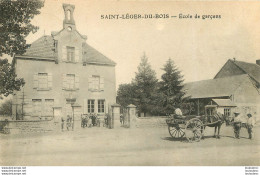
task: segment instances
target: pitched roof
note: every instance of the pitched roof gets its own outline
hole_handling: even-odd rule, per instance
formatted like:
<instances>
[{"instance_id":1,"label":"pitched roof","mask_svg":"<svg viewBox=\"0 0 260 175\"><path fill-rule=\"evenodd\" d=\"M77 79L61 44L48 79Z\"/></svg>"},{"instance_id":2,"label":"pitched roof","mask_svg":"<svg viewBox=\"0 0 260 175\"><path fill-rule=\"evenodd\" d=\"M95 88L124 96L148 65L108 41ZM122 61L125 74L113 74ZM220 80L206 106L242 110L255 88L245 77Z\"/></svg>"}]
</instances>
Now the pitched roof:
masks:
<instances>
[{"instance_id":1,"label":"pitched roof","mask_svg":"<svg viewBox=\"0 0 260 175\"><path fill-rule=\"evenodd\" d=\"M86 52L85 58L84 58L86 62L87 63L98 64L115 65L116 65L116 63L110 59L105 56L101 53L89 45L87 44L85 44L84 49Z\"/></svg>"},{"instance_id":2,"label":"pitched roof","mask_svg":"<svg viewBox=\"0 0 260 175\"><path fill-rule=\"evenodd\" d=\"M223 97L227 97L231 96L234 92L241 84L246 82L251 83L251 81L246 73L242 75L240 75L222 78L213 79L194 82L188 83L184 85L184 89L188 98L189 95L192 99L203 98L210 98Z\"/></svg>"},{"instance_id":3,"label":"pitched roof","mask_svg":"<svg viewBox=\"0 0 260 175\"><path fill-rule=\"evenodd\" d=\"M48 36L46 35L41 37L32 43L30 47L27 49L25 54L22 55L27 56L34 57L49 58L53 58L54 60L54 50L53 52L54 46L54 41L52 37L53 36Z\"/></svg>"},{"instance_id":4,"label":"pitched roof","mask_svg":"<svg viewBox=\"0 0 260 175\"><path fill-rule=\"evenodd\" d=\"M233 107L231 106L235 107L236 105L229 99L211 99L219 106L224 106L222 107L226 106Z\"/></svg>"},{"instance_id":5,"label":"pitched roof","mask_svg":"<svg viewBox=\"0 0 260 175\"><path fill-rule=\"evenodd\" d=\"M260 66L254 63L249 63L241 61L235 61L229 60L231 61L241 69L245 72L252 78L260 84Z\"/></svg>"},{"instance_id":6,"label":"pitched roof","mask_svg":"<svg viewBox=\"0 0 260 175\"><path fill-rule=\"evenodd\" d=\"M48 36L46 35L41 37L32 43L30 47L26 50L26 53L21 56L23 56L34 57L32 58L39 59L55 59L54 54L54 40L52 36ZM116 64L115 62L108 58L98 51L89 45L87 44L85 44L84 48L83 48L86 53L85 58L83 58L86 62L87 63L91 64L110 65L115 66Z\"/></svg>"}]
</instances>

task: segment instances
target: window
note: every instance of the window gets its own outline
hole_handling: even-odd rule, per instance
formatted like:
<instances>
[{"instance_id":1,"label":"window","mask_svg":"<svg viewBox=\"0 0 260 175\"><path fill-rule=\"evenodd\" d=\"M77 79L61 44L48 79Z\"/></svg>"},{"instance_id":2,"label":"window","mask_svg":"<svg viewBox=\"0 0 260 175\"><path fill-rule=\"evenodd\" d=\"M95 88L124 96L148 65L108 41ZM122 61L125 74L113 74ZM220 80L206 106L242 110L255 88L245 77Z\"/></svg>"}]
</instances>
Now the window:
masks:
<instances>
[{"instance_id":1,"label":"window","mask_svg":"<svg viewBox=\"0 0 260 175\"><path fill-rule=\"evenodd\" d=\"M230 116L231 110L230 108L224 108L224 116Z\"/></svg>"},{"instance_id":2,"label":"window","mask_svg":"<svg viewBox=\"0 0 260 175\"><path fill-rule=\"evenodd\" d=\"M105 100L98 100L98 113L104 113L105 111L104 109L105 107L104 103L105 105Z\"/></svg>"},{"instance_id":3,"label":"window","mask_svg":"<svg viewBox=\"0 0 260 175\"><path fill-rule=\"evenodd\" d=\"M67 46L67 61L70 62L75 62L75 49L76 48L72 47Z\"/></svg>"},{"instance_id":4,"label":"window","mask_svg":"<svg viewBox=\"0 0 260 175\"><path fill-rule=\"evenodd\" d=\"M38 73L38 88L43 89L47 89L48 87L48 74L46 73Z\"/></svg>"},{"instance_id":5,"label":"window","mask_svg":"<svg viewBox=\"0 0 260 175\"><path fill-rule=\"evenodd\" d=\"M42 105L41 107L42 103L42 100L40 99L32 99L33 105L33 115L36 116L41 116L41 111Z\"/></svg>"},{"instance_id":6,"label":"window","mask_svg":"<svg viewBox=\"0 0 260 175\"><path fill-rule=\"evenodd\" d=\"M74 74L63 74L62 80L63 78L62 84L63 82L62 89L65 90L78 90L79 88L79 76L78 76Z\"/></svg>"},{"instance_id":7,"label":"window","mask_svg":"<svg viewBox=\"0 0 260 175\"><path fill-rule=\"evenodd\" d=\"M66 76L67 88L70 89L74 89L75 87L75 74L67 74Z\"/></svg>"},{"instance_id":8,"label":"window","mask_svg":"<svg viewBox=\"0 0 260 175\"><path fill-rule=\"evenodd\" d=\"M33 88L39 90L50 90L52 87L52 74L50 73L35 73L33 77Z\"/></svg>"},{"instance_id":9,"label":"window","mask_svg":"<svg viewBox=\"0 0 260 175\"><path fill-rule=\"evenodd\" d=\"M53 109L54 103L54 99L45 99L45 106L44 110L45 112L45 116L53 116Z\"/></svg>"},{"instance_id":10,"label":"window","mask_svg":"<svg viewBox=\"0 0 260 175\"><path fill-rule=\"evenodd\" d=\"M99 90L100 78L99 76L93 76L92 79L92 86L93 90L99 91L97 90Z\"/></svg>"},{"instance_id":11,"label":"window","mask_svg":"<svg viewBox=\"0 0 260 175\"><path fill-rule=\"evenodd\" d=\"M89 77L89 90L92 91L103 91L104 89L104 77L101 77L97 75L93 75Z\"/></svg>"},{"instance_id":12,"label":"window","mask_svg":"<svg viewBox=\"0 0 260 175\"><path fill-rule=\"evenodd\" d=\"M92 100L88 100L88 113L94 113L94 102L96 101Z\"/></svg>"}]
</instances>

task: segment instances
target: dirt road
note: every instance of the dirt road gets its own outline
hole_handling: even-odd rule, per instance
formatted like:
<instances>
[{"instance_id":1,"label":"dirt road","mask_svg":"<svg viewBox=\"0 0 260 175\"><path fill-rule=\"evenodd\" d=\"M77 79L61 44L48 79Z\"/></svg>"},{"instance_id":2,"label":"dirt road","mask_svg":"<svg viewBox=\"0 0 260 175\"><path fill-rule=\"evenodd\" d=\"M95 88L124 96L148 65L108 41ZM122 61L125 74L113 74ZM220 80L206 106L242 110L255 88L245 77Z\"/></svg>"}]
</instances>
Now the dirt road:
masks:
<instances>
[{"instance_id":1,"label":"dirt road","mask_svg":"<svg viewBox=\"0 0 260 175\"><path fill-rule=\"evenodd\" d=\"M229 166L238 165L242 166L251 165L260 165L259 140L260 127L255 127L255 139L251 140L247 139L248 135L246 129L242 129L241 134L241 139L233 139L233 131L231 127L222 126L221 135L221 139L216 139L212 137L213 133L213 128L206 128L206 139L193 143L187 143L186 140L173 140L168 133L167 126L150 125L139 128L132 128L128 129L124 128L110 129L101 127L83 128L73 131L60 132L56 133L33 133L14 135L0 135L0 165L42 165L46 166L59 165L80 165L84 166L89 165L178 165L202 165L206 166L217 165L225 165Z\"/></svg>"}]
</instances>

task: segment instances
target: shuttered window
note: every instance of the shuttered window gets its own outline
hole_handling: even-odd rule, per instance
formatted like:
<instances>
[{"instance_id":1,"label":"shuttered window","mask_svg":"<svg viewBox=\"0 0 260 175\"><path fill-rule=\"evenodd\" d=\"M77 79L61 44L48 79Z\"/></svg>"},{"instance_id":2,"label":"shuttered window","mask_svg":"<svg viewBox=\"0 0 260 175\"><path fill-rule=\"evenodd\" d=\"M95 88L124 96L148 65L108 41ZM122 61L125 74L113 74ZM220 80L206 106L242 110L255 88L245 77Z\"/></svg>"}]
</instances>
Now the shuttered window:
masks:
<instances>
[{"instance_id":1,"label":"shuttered window","mask_svg":"<svg viewBox=\"0 0 260 175\"><path fill-rule=\"evenodd\" d=\"M42 108L42 100L40 99L32 99L33 105L33 116L41 116Z\"/></svg>"},{"instance_id":2,"label":"shuttered window","mask_svg":"<svg viewBox=\"0 0 260 175\"><path fill-rule=\"evenodd\" d=\"M48 87L48 74L46 73L39 73L38 76L38 88L43 89L47 89Z\"/></svg>"},{"instance_id":3,"label":"shuttered window","mask_svg":"<svg viewBox=\"0 0 260 175\"><path fill-rule=\"evenodd\" d=\"M93 76L89 76L89 81L88 79L89 86L89 90L92 91L104 91L104 77L96 75L91 75Z\"/></svg>"},{"instance_id":4,"label":"shuttered window","mask_svg":"<svg viewBox=\"0 0 260 175\"><path fill-rule=\"evenodd\" d=\"M67 81L67 85L68 89L74 89L75 87L75 75L73 74L67 74L66 77Z\"/></svg>"},{"instance_id":5,"label":"shuttered window","mask_svg":"<svg viewBox=\"0 0 260 175\"><path fill-rule=\"evenodd\" d=\"M78 90L79 88L79 76L78 76L74 74L63 74L63 89L66 90Z\"/></svg>"},{"instance_id":6,"label":"shuttered window","mask_svg":"<svg viewBox=\"0 0 260 175\"><path fill-rule=\"evenodd\" d=\"M33 77L33 88L39 90L50 90L52 87L52 74L50 73L35 73Z\"/></svg>"}]
</instances>

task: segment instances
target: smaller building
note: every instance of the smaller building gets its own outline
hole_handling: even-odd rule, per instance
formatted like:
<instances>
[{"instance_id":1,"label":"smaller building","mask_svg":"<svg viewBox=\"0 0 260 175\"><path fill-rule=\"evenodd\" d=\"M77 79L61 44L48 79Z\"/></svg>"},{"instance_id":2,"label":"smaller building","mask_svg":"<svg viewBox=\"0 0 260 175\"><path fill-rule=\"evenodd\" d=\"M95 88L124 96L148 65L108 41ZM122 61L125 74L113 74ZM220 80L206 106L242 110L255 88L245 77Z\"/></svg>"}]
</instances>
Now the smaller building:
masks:
<instances>
[{"instance_id":1,"label":"smaller building","mask_svg":"<svg viewBox=\"0 0 260 175\"><path fill-rule=\"evenodd\" d=\"M195 103L196 106L194 112L197 115L201 115L205 114L205 106L211 104L211 103L218 106L220 112L225 115L229 115L229 113L232 113L232 109L236 106L236 108L244 115L248 113L254 114L252 115L256 117L256 121L260 119L257 115L260 114L260 95L259 90L248 74L240 74L242 75L231 76L194 82L185 84L184 88L186 93L186 97L190 97L190 101Z\"/></svg>"},{"instance_id":2,"label":"smaller building","mask_svg":"<svg viewBox=\"0 0 260 175\"><path fill-rule=\"evenodd\" d=\"M210 115L213 115L214 111L212 111L212 109L216 109L216 112L219 112L225 116L230 117L234 111L236 106L234 102L233 102L229 99L212 99L209 104L205 106L205 110L209 110L204 112Z\"/></svg>"}]
</instances>

